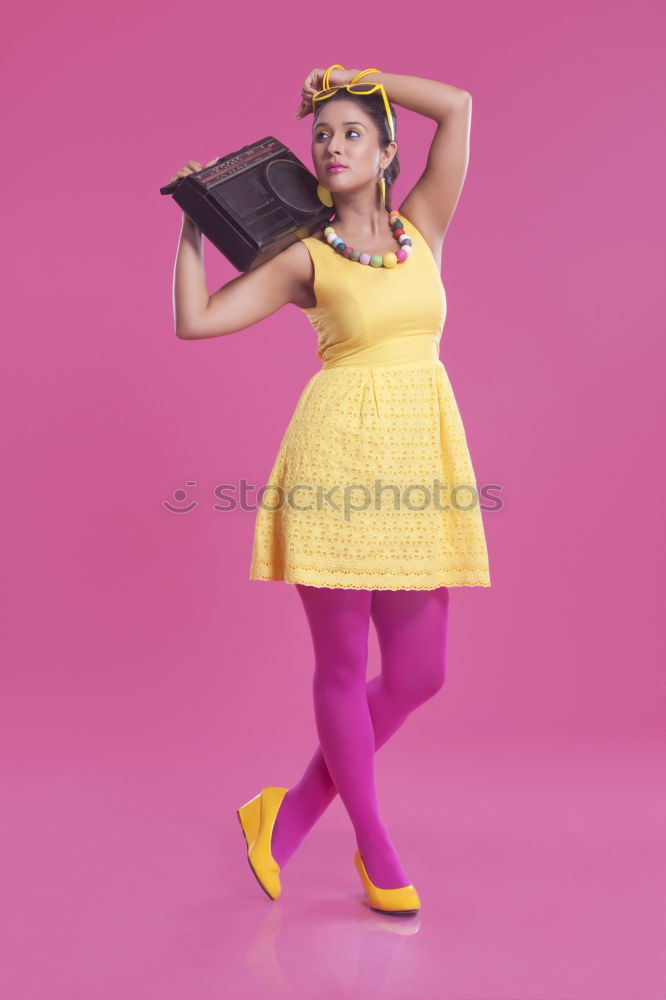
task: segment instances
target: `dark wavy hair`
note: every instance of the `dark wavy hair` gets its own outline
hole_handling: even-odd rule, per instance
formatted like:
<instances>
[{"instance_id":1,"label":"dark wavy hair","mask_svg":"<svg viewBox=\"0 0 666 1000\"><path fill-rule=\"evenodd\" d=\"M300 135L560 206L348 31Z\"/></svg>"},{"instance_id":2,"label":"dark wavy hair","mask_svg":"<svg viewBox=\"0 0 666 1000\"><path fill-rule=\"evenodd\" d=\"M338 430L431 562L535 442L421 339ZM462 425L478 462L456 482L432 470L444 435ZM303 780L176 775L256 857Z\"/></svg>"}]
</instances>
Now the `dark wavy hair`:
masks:
<instances>
[{"instance_id":1,"label":"dark wavy hair","mask_svg":"<svg viewBox=\"0 0 666 1000\"><path fill-rule=\"evenodd\" d=\"M354 94L342 88L334 95L317 105L316 115L318 116L323 108L332 101L339 100L348 100L358 103L375 124L379 132L379 141L382 148L390 143L391 137L384 102L379 91L369 95ZM400 171L397 151L388 166L384 171L384 178L386 186L386 205L388 210L392 210L392 189ZM397 116L393 105L389 100L389 105L396 142L398 137L397 130Z\"/></svg>"}]
</instances>

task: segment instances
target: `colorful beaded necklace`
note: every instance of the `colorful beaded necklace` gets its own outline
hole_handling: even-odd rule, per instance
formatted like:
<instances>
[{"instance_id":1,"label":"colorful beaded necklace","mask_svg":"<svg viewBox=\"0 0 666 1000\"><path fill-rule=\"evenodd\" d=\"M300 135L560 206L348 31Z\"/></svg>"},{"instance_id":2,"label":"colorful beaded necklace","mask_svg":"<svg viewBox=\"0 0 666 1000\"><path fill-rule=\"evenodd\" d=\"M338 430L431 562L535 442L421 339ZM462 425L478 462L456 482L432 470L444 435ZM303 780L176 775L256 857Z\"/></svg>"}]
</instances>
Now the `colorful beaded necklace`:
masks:
<instances>
[{"instance_id":1,"label":"colorful beaded necklace","mask_svg":"<svg viewBox=\"0 0 666 1000\"><path fill-rule=\"evenodd\" d=\"M361 252L345 244L336 234L333 226L329 224L324 230L323 234L327 242L342 256L356 262L376 267L385 267L390 268L406 260L412 251L412 241L406 233L398 212L394 210L388 212L389 222L392 232L400 247L395 253L391 252L383 254L370 254Z\"/></svg>"}]
</instances>

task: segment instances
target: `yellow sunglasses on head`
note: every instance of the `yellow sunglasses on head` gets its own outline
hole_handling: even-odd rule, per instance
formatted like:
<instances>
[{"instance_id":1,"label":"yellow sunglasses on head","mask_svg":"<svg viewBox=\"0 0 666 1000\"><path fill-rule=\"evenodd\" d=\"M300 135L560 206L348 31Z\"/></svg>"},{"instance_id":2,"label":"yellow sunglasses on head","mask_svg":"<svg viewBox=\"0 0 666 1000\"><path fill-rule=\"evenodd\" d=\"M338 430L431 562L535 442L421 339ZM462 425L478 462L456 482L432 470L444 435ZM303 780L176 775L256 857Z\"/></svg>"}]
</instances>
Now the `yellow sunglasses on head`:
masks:
<instances>
[{"instance_id":1,"label":"yellow sunglasses on head","mask_svg":"<svg viewBox=\"0 0 666 1000\"><path fill-rule=\"evenodd\" d=\"M316 103L322 101L336 93L341 89L346 89L351 93L367 95L380 91L384 102L391 138L394 142L395 136L390 108L384 86L380 83L357 83L362 77L373 72L382 72L373 68L367 69L355 75L349 84L328 87L329 77L332 70L337 69L344 71L345 67L335 63L325 71L322 83L322 89L312 96L312 107L313 115L316 111Z\"/></svg>"}]
</instances>

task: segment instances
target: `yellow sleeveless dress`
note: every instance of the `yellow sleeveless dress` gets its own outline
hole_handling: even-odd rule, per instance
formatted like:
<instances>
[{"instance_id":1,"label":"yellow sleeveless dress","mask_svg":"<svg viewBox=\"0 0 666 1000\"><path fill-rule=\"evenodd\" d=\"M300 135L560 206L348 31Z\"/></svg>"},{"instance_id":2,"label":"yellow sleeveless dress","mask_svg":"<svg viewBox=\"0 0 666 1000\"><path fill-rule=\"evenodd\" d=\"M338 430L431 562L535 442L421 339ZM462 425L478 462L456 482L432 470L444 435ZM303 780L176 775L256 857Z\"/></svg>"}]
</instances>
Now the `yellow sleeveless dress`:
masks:
<instances>
[{"instance_id":1,"label":"yellow sleeveless dress","mask_svg":"<svg viewBox=\"0 0 666 1000\"><path fill-rule=\"evenodd\" d=\"M399 213L414 248L408 259L392 268L366 266L338 255L319 234L302 240L313 259L316 306L303 310L317 333L321 369L305 384L283 438L267 484L259 493L249 580L281 581L330 588L404 590L465 586L490 586L488 555L475 477L461 417L446 370L438 355L446 313L446 297L439 270L428 243L413 223Z\"/></svg>"}]
</instances>

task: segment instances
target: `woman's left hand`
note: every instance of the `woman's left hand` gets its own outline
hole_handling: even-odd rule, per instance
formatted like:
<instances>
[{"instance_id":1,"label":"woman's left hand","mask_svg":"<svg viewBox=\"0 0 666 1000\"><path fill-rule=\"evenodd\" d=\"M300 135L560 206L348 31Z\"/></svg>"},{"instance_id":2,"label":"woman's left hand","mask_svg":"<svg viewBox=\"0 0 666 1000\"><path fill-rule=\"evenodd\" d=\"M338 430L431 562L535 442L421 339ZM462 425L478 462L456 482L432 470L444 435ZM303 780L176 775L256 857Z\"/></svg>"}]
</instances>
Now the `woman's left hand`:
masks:
<instances>
[{"instance_id":1,"label":"woman's left hand","mask_svg":"<svg viewBox=\"0 0 666 1000\"><path fill-rule=\"evenodd\" d=\"M293 116L301 118L312 112L312 96L322 89L324 75L327 70L320 68L315 68L305 77L301 92L301 101ZM355 69L345 70L333 69L329 75L328 84L332 87L350 83L353 78L359 71Z\"/></svg>"}]
</instances>

